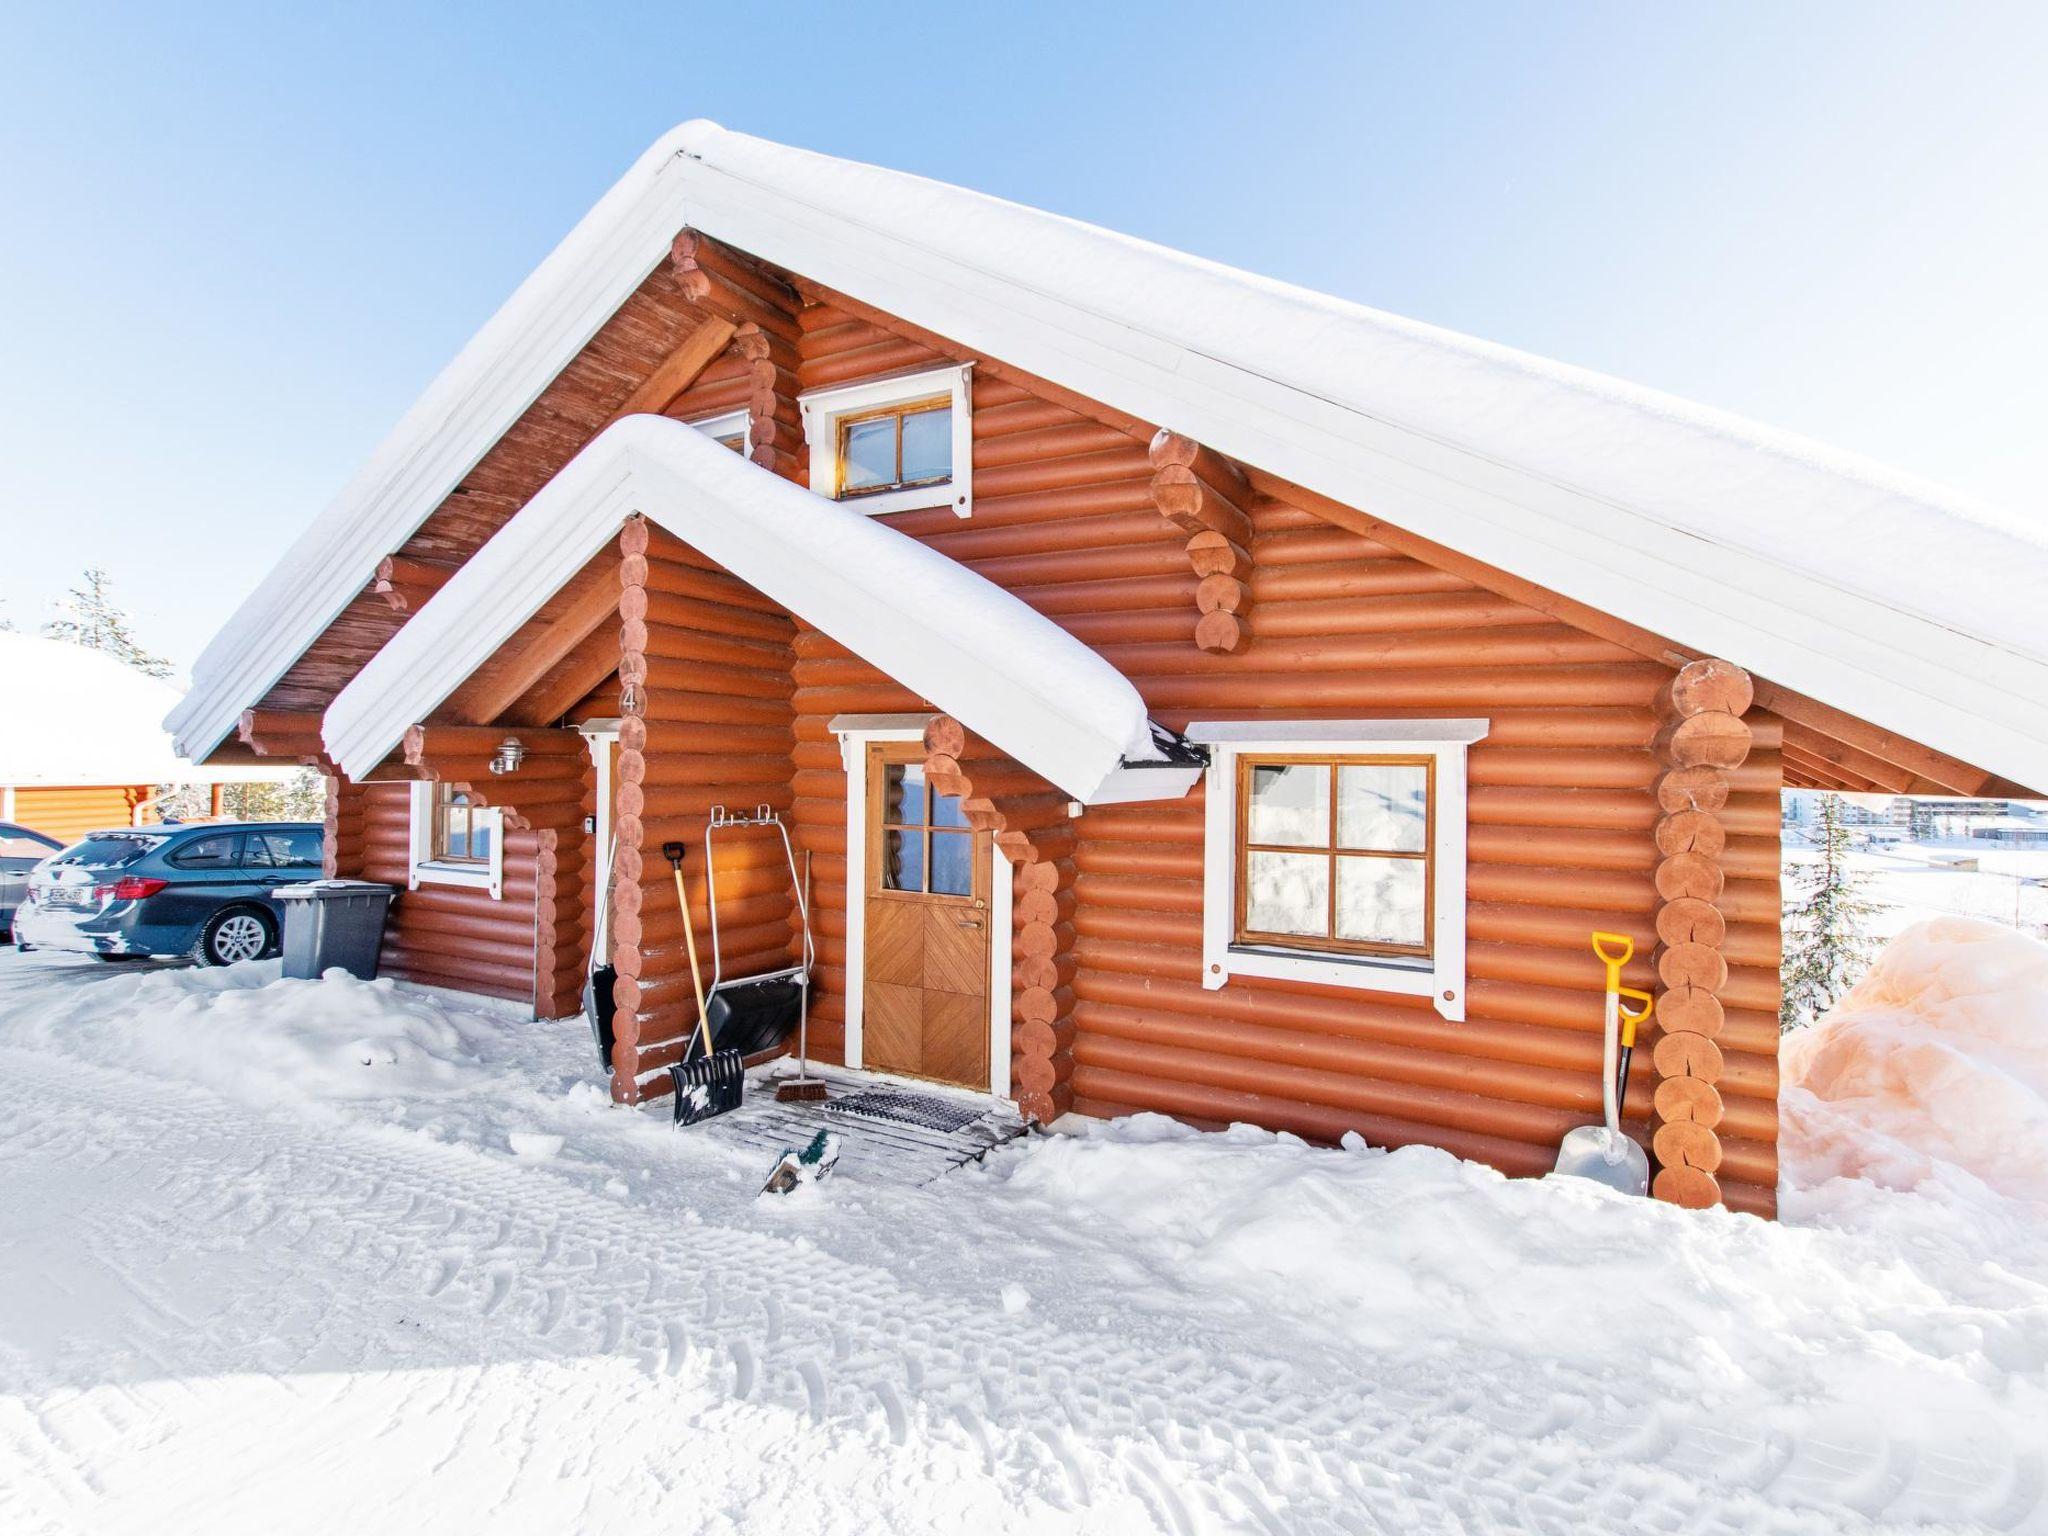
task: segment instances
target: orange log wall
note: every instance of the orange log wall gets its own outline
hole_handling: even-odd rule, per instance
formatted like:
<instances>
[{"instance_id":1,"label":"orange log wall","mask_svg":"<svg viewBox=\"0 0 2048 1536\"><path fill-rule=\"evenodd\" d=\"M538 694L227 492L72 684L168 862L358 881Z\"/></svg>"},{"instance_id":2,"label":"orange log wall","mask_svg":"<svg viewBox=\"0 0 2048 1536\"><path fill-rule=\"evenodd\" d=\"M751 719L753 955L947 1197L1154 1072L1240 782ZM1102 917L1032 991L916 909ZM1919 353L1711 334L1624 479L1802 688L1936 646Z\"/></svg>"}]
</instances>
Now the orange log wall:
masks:
<instances>
[{"instance_id":1,"label":"orange log wall","mask_svg":"<svg viewBox=\"0 0 2048 1536\"><path fill-rule=\"evenodd\" d=\"M1592 928L1628 931L1638 943L1630 984L1656 986L1656 699L1672 670L1271 496L1246 494L1251 541L1240 606L1257 617L1238 655L1197 647L1194 627L1205 615L1187 533L1154 505L1148 434L1084 416L1005 370L982 367L974 379L975 517L909 512L889 521L1023 598L1130 675L1161 721L1258 716L1487 716L1492 731L1470 754L1468 1019L1449 1024L1420 1000L1244 977L1213 993L1199 985L1203 794L1172 804L1095 808L1078 821L1068 880L1037 894L1053 913L1054 952L1035 979L1059 999L1045 1102L1099 1115L1150 1108L1208 1124L1243 1119L1328 1140L1354 1129L1378 1144L1433 1143L1520 1174L1546 1170L1564 1131L1597 1116L1601 971L1587 944ZM710 688L648 663L643 809L621 810L621 971L630 917L646 926L645 974L628 982L645 1037L632 1048L644 1073L688 1019L659 838L697 835L709 800L785 806L814 864L819 963L812 1046L828 1061L843 1051L845 956L845 779L829 718L929 707L813 630L792 627L793 693L772 687L763 668ZM1780 721L1753 714L1754 750L1729 776L1719 909L1725 917L1719 1188L1730 1205L1767 1212L1775 1202ZM822 303L802 312L798 388L849 382L944 360L928 346ZM689 420L758 399L757 369L737 352L714 364L668 411ZM718 575L679 547L644 565L647 591L681 598ZM764 962L777 953L777 883L759 871L742 929ZM1648 1142L1656 1035L1637 1053L1628 1120ZM735 758L755 769L742 783L702 784ZM728 591L714 600L757 615L775 607ZM772 761L787 730L793 774L778 782ZM800 480L800 454L773 467Z\"/></svg>"},{"instance_id":2,"label":"orange log wall","mask_svg":"<svg viewBox=\"0 0 2048 1536\"><path fill-rule=\"evenodd\" d=\"M14 820L18 823L68 844L94 831L130 826L135 806L152 793L149 786L70 786L66 787L20 787L15 792ZM153 823L157 819L151 811L146 818Z\"/></svg>"},{"instance_id":3,"label":"orange log wall","mask_svg":"<svg viewBox=\"0 0 2048 1536\"><path fill-rule=\"evenodd\" d=\"M500 897L484 889L428 884L407 891L411 784L402 781L353 784L329 778L327 841L329 874L386 882L397 887L382 951L382 975L496 997L532 1006L540 1018L566 1017L578 1012L588 936L590 840L581 830L593 779L587 768L581 783L548 804L506 811Z\"/></svg>"}]
</instances>

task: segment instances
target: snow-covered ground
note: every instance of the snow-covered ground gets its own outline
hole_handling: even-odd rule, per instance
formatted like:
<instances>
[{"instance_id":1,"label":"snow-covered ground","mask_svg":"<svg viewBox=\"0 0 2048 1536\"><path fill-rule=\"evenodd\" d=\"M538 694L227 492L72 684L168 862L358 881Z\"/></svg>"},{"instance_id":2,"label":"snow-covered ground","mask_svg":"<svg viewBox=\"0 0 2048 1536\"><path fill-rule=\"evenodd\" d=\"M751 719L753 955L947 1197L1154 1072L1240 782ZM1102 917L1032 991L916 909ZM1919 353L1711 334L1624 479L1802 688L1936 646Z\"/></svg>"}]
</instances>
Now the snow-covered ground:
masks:
<instances>
[{"instance_id":1,"label":"snow-covered ground","mask_svg":"<svg viewBox=\"0 0 2048 1536\"><path fill-rule=\"evenodd\" d=\"M1980 841L1957 838L1922 842L1871 843L1850 853L1850 868L1867 879L1862 893L1879 907L1867 926L1875 937L1890 938L1913 922L1937 915L1964 915L2018 927L2037 936L2048 935L2048 849L1997 848ZM1794 867L1812 863L1817 855L1797 842L1798 830L1786 828L1786 863ZM1957 861L1974 861L1975 869L1960 868Z\"/></svg>"},{"instance_id":2,"label":"snow-covered ground","mask_svg":"<svg viewBox=\"0 0 2048 1536\"><path fill-rule=\"evenodd\" d=\"M607 1105L580 1025L539 1026L382 983L275 981L275 964L199 972L0 952L0 1531L993 1532L1836 1531L1941 1527L2048 1531L2048 1204L1996 1191L1962 1165L1937 1162L1897 1187L1826 1179L1854 1100L1809 1095L1793 1124L1824 1124L1810 1168L1792 1142L1784 1222L1678 1211L1574 1181L1512 1181L1432 1151L1321 1150L1249 1130L1200 1136L1154 1118L1021 1142L921 1188L888 1182L851 1155L831 1182L781 1201L760 1200L761 1154ZM514 1132L562 1137L554 1156L515 1154Z\"/></svg>"}]
</instances>

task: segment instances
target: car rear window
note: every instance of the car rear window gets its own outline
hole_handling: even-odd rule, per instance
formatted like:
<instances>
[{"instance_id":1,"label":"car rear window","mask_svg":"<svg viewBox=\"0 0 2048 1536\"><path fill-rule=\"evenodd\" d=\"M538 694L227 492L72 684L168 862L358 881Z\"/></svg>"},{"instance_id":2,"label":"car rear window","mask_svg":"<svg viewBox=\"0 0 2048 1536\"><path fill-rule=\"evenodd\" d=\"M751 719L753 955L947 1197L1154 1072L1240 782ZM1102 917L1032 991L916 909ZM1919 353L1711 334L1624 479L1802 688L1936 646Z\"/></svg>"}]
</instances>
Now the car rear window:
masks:
<instances>
[{"instance_id":1,"label":"car rear window","mask_svg":"<svg viewBox=\"0 0 2048 1536\"><path fill-rule=\"evenodd\" d=\"M63 850L56 860L59 865L76 865L94 868L111 868L124 866L146 855L167 841L166 835L136 832L93 834Z\"/></svg>"}]
</instances>

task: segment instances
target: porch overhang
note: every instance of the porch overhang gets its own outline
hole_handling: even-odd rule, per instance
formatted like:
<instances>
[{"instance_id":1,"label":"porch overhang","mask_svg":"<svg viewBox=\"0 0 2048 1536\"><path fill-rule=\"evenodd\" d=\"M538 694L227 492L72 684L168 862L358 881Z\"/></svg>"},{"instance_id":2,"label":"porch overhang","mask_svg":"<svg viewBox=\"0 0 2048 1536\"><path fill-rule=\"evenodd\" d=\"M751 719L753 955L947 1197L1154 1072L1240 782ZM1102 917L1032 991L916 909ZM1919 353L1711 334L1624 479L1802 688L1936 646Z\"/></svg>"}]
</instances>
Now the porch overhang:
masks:
<instances>
[{"instance_id":1,"label":"porch overhang","mask_svg":"<svg viewBox=\"0 0 2048 1536\"><path fill-rule=\"evenodd\" d=\"M476 671L636 513L651 519L1084 804L1178 798L1202 773L1201 758L1152 721L1136 688L1096 652L992 582L885 524L803 489L742 459L689 426L657 416L623 418L594 439L454 575L338 695L326 713L322 734L332 759L351 778L372 768Z\"/></svg>"}]
</instances>

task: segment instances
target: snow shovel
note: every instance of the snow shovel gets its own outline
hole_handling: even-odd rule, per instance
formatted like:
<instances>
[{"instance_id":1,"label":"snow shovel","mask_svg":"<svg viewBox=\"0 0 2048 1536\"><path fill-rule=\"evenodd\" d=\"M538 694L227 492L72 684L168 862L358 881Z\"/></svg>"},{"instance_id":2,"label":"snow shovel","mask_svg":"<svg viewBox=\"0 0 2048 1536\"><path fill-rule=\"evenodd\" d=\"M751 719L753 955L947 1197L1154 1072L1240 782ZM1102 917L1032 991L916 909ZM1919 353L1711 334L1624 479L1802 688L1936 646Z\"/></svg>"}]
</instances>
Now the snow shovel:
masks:
<instances>
[{"instance_id":1,"label":"snow shovel","mask_svg":"<svg viewBox=\"0 0 2048 1536\"><path fill-rule=\"evenodd\" d=\"M819 1130L804 1149L785 1148L762 1189L761 1194L788 1194L803 1185L821 1181L831 1173L839 1158L841 1146L839 1137L826 1130Z\"/></svg>"},{"instance_id":2,"label":"snow shovel","mask_svg":"<svg viewBox=\"0 0 2048 1536\"><path fill-rule=\"evenodd\" d=\"M682 874L685 845L679 841L665 843L662 850L671 864L682 918L693 990L699 1011L696 1027L682 1060L669 1068L674 1091L674 1122L678 1127L693 1124L738 1109L744 1096L744 1062L738 1049L714 1051L692 921Z\"/></svg>"},{"instance_id":3,"label":"snow shovel","mask_svg":"<svg viewBox=\"0 0 2048 1536\"><path fill-rule=\"evenodd\" d=\"M1588 1178L1626 1194L1646 1195L1649 1187L1649 1163L1643 1148L1621 1132L1617 1069L1623 1013L1621 998L1625 994L1644 1003L1642 1010L1631 1015L1629 1034L1632 1048L1634 1025L1649 1016L1649 995L1620 986L1620 972L1633 954L1632 938L1594 931L1591 945L1607 971L1604 999L1602 1085L1604 1124L1573 1129L1563 1137L1554 1172Z\"/></svg>"}]
</instances>

